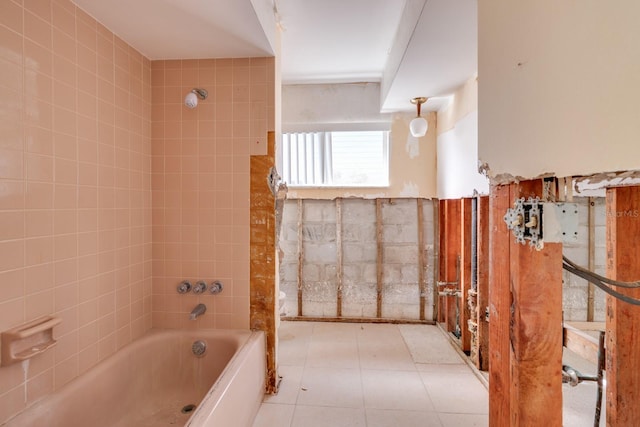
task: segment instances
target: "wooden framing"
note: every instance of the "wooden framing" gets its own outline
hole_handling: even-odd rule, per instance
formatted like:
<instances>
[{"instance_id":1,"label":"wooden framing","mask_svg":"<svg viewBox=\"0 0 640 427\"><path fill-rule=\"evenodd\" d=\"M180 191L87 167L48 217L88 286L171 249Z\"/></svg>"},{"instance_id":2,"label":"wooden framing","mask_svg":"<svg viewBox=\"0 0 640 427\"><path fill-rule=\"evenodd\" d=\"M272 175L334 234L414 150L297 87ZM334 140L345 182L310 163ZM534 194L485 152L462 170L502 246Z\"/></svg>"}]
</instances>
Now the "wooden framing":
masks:
<instances>
[{"instance_id":1,"label":"wooden framing","mask_svg":"<svg viewBox=\"0 0 640 427\"><path fill-rule=\"evenodd\" d=\"M297 287L297 312L298 316L303 316L303 273L304 253L304 249L302 228L304 207L304 203L302 199L298 199L297 204L298 222L297 226L298 248L298 264Z\"/></svg>"},{"instance_id":2,"label":"wooden framing","mask_svg":"<svg viewBox=\"0 0 640 427\"><path fill-rule=\"evenodd\" d=\"M588 269L591 271L595 271L595 202L593 197L589 197L588 202ZM591 322L594 320L595 302L594 304L595 296L595 288L594 284L589 282L588 284L587 307L587 321Z\"/></svg>"},{"instance_id":3,"label":"wooden framing","mask_svg":"<svg viewBox=\"0 0 640 427\"><path fill-rule=\"evenodd\" d=\"M607 426L640 426L640 371L638 367L640 360L640 308L607 295L606 338L607 355L606 359L607 381L606 396L607 412ZM609 188L606 193L606 215L607 231L606 235L607 261L607 276L613 279L623 281L636 281L640 279L640 246L637 239L640 234L640 186ZM635 298L640 298L640 289L630 289L618 288L615 290Z\"/></svg>"},{"instance_id":4,"label":"wooden framing","mask_svg":"<svg viewBox=\"0 0 640 427\"><path fill-rule=\"evenodd\" d=\"M337 317L342 317L342 299L343 273L342 269L343 261L342 236L342 201L340 198L336 198L335 202L336 206L336 249L337 253L336 268L336 295L337 293L336 301L337 305L336 309Z\"/></svg>"},{"instance_id":5,"label":"wooden framing","mask_svg":"<svg viewBox=\"0 0 640 427\"><path fill-rule=\"evenodd\" d=\"M434 240L433 245L434 249L433 258L434 263L433 274L433 308L432 319L435 323L438 321L439 311L439 300L437 283L440 276L440 244L441 240L440 233L440 202L434 199L433 204L433 232Z\"/></svg>"},{"instance_id":6,"label":"wooden framing","mask_svg":"<svg viewBox=\"0 0 640 427\"><path fill-rule=\"evenodd\" d=\"M490 369L489 392L489 425L496 427L510 427L511 409L510 330L510 314L511 300L509 280L510 252L510 241L512 237L505 225L503 219L505 213L511 206L509 185L493 186L489 198L489 304L489 365Z\"/></svg>"},{"instance_id":7,"label":"wooden framing","mask_svg":"<svg viewBox=\"0 0 640 427\"><path fill-rule=\"evenodd\" d=\"M445 287L460 291L460 275L461 267L460 263L461 233L460 227L461 209L462 200L447 200L446 203L445 231L446 235L445 255L445 275L444 282L454 284ZM457 323L456 315L459 306L461 313L463 310L463 305L466 305L466 301L463 297L459 297L455 295L445 296L446 321L447 331L451 332L455 331ZM462 324L459 328L463 329Z\"/></svg>"},{"instance_id":8,"label":"wooden framing","mask_svg":"<svg viewBox=\"0 0 640 427\"><path fill-rule=\"evenodd\" d=\"M436 323L431 320L403 319L383 318L355 317L319 317L305 316L301 317L293 316L282 317L282 320L289 321L298 321L321 322L332 322L355 323L374 323L378 324L382 323L393 324L410 324L433 325Z\"/></svg>"},{"instance_id":9,"label":"wooden framing","mask_svg":"<svg viewBox=\"0 0 640 427\"><path fill-rule=\"evenodd\" d=\"M382 212L381 214L382 206L382 199L376 199L376 230L377 252L376 272L377 282L377 302L376 317L381 318L382 316L382 305L383 283L383 252L384 248L383 243L383 235Z\"/></svg>"},{"instance_id":10,"label":"wooden framing","mask_svg":"<svg viewBox=\"0 0 640 427\"><path fill-rule=\"evenodd\" d=\"M471 343L471 333L469 329L468 321L470 318L470 308L468 302L468 296L472 286L472 207L473 200L470 198L465 198L460 201L460 245L459 249L460 257L460 285L461 294L458 299L459 309L459 320L461 332L460 341L460 345L463 352L469 352Z\"/></svg>"},{"instance_id":11,"label":"wooden framing","mask_svg":"<svg viewBox=\"0 0 640 427\"><path fill-rule=\"evenodd\" d=\"M441 296L439 292L441 287L438 282L446 282L446 249L447 245L446 232L447 202L446 200L440 200L438 203L438 229L439 231L437 235L439 249L438 264L438 274L435 289L435 293L437 304L437 322L444 323L446 318L446 312L445 297Z\"/></svg>"},{"instance_id":12,"label":"wooden framing","mask_svg":"<svg viewBox=\"0 0 640 427\"><path fill-rule=\"evenodd\" d=\"M426 290L425 276L426 254L424 240L424 230L423 199L416 199L417 217L417 229L418 251L418 279L420 300L419 303L419 316L420 320L425 320Z\"/></svg>"},{"instance_id":13,"label":"wooden framing","mask_svg":"<svg viewBox=\"0 0 640 427\"><path fill-rule=\"evenodd\" d=\"M562 378L560 370L562 361L562 248L560 243L545 243L544 248L540 250L516 242L503 221L503 216L517 198L543 196L542 179L503 186L492 186L490 204L490 349L490 396L489 421L491 426L562 425Z\"/></svg>"},{"instance_id":14,"label":"wooden framing","mask_svg":"<svg viewBox=\"0 0 640 427\"><path fill-rule=\"evenodd\" d=\"M276 289L276 200L266 179L275 163L275 132L268 132L268 139L267 155L251 155L250 160L250 271L250 329L264 331L266 340L266 393L273 394L277 392L278 386L278 379L276 357L276 322L277 304Z\"/></svg>"},{"instance_id":15,"label":"wooden framing","mask_svg":"<svg viewBox=\"0 0 640 427\"><path fill-rule=\"evenodd\" d=\"M478 357L477 368L484 371L489 370L489 324L485 318L485 310L489 305L489 196L478 197L477 214L477 295L478 315L477 319L478 329Z\"/></svg>"},{"instance_id":16,"label":"wooden framing","mask_svg":"<svg viewBox=\"0 0 640 427\"><path fill-rule=\"evenodd\" d=\"M553 426L562 424L562 378L560 370L562 363L562 347L559 343L562 339L562 244L546 242L543 250L536 250L530 246L517 243L511 238L510 260L511 294L512 301L511 316L511 377L512 426L528 425ZM541 180L519 183L512 192L512 200L522 197L528 198L542 195Z\"/></svg>"}]
</instances>

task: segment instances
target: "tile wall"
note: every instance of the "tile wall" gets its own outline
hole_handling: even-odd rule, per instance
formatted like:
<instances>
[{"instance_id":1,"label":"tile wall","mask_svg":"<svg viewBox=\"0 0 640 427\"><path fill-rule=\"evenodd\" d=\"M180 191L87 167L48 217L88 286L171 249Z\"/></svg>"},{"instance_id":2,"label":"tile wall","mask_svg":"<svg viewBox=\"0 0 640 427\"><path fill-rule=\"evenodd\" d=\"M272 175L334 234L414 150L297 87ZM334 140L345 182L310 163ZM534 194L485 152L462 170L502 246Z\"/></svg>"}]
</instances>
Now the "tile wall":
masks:
<instances>
[{"instance_id":1,"label":"tile wall","mask_svg":"<svg viewBox=\"0 0 640 427\"><path fill-rule=\"evenodd\" d=\"M249 328L249 208L250 156L267 154L267 131L274 131L274 84L275 63L273 58L244 58L240 59L174 60L152 61L152 155L153 253L153 326L164 328ZM211 282L219 279L225 287L221 294L179 295L175 289L182 280ZM208 99L200 100L195 110L185 107L184 98L194 87L208 90ZM200 301L208 307L206 313L195 321L189 320L189 313Z\"/></svg>"},{"instance_id":2,"label":"tile wall","mask_svg":"<svg viewBox=\"0 0 640 427\"><path fill-rule=\"evenodd\" d=\"M0 368L0 423L42 396L60 387L151 328L151 275L152 271L151 216L151 62L67 0L0 0L0 332L45 314L54 314L64 321L54 329L59 344L54 349L32 359L25 370L20 363Z\"/></svg>"}]
</instances>

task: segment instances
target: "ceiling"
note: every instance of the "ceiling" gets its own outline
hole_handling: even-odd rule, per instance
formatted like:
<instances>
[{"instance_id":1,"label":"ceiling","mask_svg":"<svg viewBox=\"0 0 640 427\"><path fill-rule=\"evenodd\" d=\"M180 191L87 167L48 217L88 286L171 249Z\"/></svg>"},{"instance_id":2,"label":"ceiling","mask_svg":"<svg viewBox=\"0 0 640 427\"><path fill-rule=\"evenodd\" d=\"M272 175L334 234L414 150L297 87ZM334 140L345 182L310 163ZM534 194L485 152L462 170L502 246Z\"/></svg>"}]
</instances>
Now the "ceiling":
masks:
<instances>
[{"instance_id":1,"label":"ceiling","mask_svg":"<svg viewBox=\"0 0 640 427\"><path fill-rule=\"evenodd\" d=\"M341 83L350 82L381 82L381 112L412 111L415 107L408 101L413 97L426 96L431 98L423 108L434 111L444 104L454 89L476 74L477 66L477 0L134 0L73 0L77 5L150 59L174 59L272 56L279 52L283 84Z\"/></svg>"}]
</instances>

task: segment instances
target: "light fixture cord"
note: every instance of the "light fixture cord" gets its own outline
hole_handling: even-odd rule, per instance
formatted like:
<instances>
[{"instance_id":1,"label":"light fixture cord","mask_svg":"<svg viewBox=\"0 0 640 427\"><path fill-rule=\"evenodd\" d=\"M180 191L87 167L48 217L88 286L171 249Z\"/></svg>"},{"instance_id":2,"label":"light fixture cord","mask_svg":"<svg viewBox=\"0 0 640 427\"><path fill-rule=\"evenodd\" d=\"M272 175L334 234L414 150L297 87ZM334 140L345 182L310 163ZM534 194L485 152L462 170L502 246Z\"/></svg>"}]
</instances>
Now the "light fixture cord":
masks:
<instances>
[{"instance_id":1,"label":"light fixture cord","mask_svg":"<svg viewBox=\"0 0 640 427\"><path fill-rule=\"evenodd\" d=\"M419 101L417 104L417 117L420 117L421 111L421 104Z\"/></svg>"}]
</instances>

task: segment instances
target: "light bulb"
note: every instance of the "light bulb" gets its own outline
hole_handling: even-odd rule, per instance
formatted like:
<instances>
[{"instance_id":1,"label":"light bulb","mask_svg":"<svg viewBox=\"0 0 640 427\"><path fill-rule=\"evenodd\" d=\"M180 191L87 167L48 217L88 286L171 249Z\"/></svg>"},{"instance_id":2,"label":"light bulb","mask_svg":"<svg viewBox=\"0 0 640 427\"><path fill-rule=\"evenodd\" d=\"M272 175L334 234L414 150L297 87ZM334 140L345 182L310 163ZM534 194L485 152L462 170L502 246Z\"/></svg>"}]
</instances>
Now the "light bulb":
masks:
<instances>
[{"instance_id":1,"label":"light bulb","mask_svg":"<svg viewBox=\"0 0 640 427\"><path fill-rule=\"evenodd\" d=\"M420 137L424 136L427 132L428 128L428 123L426 119L422 117L415 117L410 123L410 129L412 136L416 137Z\"/></svg>"}]
</instances>

